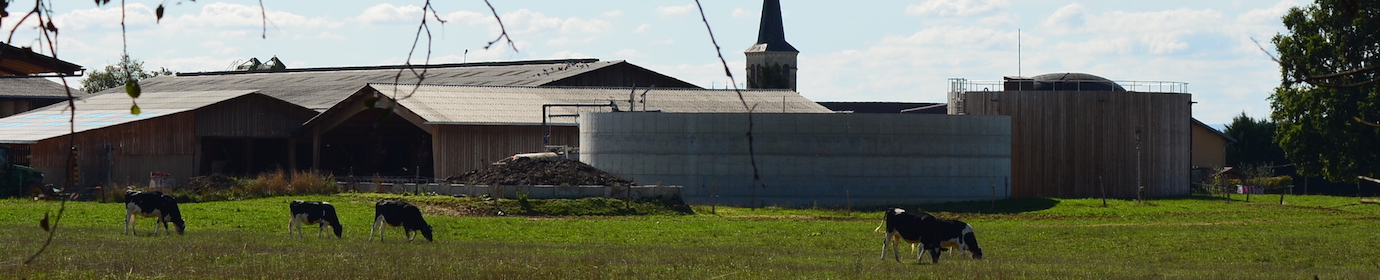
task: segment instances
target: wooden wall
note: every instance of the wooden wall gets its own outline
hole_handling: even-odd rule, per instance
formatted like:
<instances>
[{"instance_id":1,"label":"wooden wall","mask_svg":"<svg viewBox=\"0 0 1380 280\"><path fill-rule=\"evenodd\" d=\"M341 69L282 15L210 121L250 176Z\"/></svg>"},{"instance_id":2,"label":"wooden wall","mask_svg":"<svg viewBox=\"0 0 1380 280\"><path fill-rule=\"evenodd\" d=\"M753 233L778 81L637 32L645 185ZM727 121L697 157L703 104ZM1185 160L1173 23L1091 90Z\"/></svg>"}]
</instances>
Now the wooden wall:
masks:
<instances>
[{"instance_id":1,"label":"wooden wall","mask_svg":"<svg viewBox=\"0 0 1380 280\"><path fill-rule=\"evenodd\" d=\"M1012 195L1019 197L1101 197L1104 185L1108 197L1135 197L1137 189L1137 158L1136 130L1140 128L1140 178L1148 196L1173 196L1189 194L1190 144L1190 94L1094 91L1007 91L1003 92L964 92L965 113L979 115L1007 115L1012 117Z\"/></svg>"},{"instance_id":2,"label":"wooden wall","mask_svg":"<svg viewBox=\"0 0 1380 280\"><path fill-rule=\"evenodd\" d=\"M443 179L450 176L462 174L469 171L486 168L493 162L520 153L542 152L546 150L542 143L542 127L537 126L436 125L437 133L433 135L435 177ZM577 146L579 142L578 137L578 128L571 126L552 126L551 145Z\"/></svg>"},{"instance_id":3,"label":"wooden wall","mask_svg":"<svg viewBox=\"0 0 1380 280\"><path fill-rule=\"evenodd\" d=\"M196 118L196 131L198 136L260 138L287 138L305 122L316 115L315 111L266 96L258 94L251 94L205 107L197 110Z\"/></svg>"},{"instance_id":4,"label":"wooden wall","mask_svg":"<svg viewBox=\"0 0 1380 280\"><path fill-rule=\"evenodd\" d=\"M1215 132L1211 128L1199 125L1193 125L1192 132L1192 158L1191 165L1195 167L1201 167L1218 168L1227 166L1225 153L1226 147L1229 143L1227 139L1222 137Z\"/></svg>"},{"instance_id":5,"label":"wooden wall","mask_svg":"<svg viewBox=\"0 0 1380 280\"><path fill-rule=\"evenodd\" d=\"M149 173L155 171L168 173L181 182L195 175L196 168L194 157L196 149L195 118L194 112L183 112L110 127L77 133L74 139L78 149L79 175L78 186L84 187L105 183L106 171L113 181L120 184L148 184ZM66 183L69 138L65 135L37 142L32 147L32 165L45 173L45 182L60 186ZM103 151L108 143L110 149L108 158Z\"/></svg>"}]
</instances>

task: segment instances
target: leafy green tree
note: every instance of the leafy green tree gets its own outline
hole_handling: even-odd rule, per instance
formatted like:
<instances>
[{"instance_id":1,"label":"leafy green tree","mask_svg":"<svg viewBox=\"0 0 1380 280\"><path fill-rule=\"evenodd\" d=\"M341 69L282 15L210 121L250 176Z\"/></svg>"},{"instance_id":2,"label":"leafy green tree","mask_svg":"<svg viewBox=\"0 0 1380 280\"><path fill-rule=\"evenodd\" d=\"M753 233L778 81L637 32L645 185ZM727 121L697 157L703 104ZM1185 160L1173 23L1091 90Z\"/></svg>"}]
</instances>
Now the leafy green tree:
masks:
<instances>
[{"instance_id":1,"label":"leafy green tree","mask_svg":"<svg viewBox=\"0 0 1380 280\"><path fill-rule=\"evenodd\" d=\"M1226 161L1228 165L1239 167L1264 164L1284 165L1289 162L1282 148L1273 141L1277 125L1266 118L1257 119L1247 116L1244 112L1233 118L1232 122L1226 126L1224 133L1237 141L1226 146Z\"/></svg>"},{"instance_id":2,"label":"leafy green tree","mask_svg":"<svg viewBox=\"0 0 1380 280\"><path fill-rule=\"evenodd\" d=\"M1312 6L1291 8L1282 20L1289 33L1275 35L1272 41L1276 46L1281 72L1282 83L1271 96L1272 118L1276 124L1275 140L1291 161L1298 164L1300 175L1321 176L1333 182L1355 182L1357 175L1375 177L1380 168L1380 129L1366 124L1380 119L1380 0L1316 0Z\"/></svg>"},{"instance_id":3,"label":"leafy green tree","mask_svg":"<svg viewBox=\"0 0 1380 280\"><path fill-rule=\"evenodd\" d=\"M161 68L156 71L145 71L143 62L139 60L131 58L127 55L122 55L119 63L115 65L107 65L103 69L92 70L82 82L82 90L88 93L95 93L106 89L124 86L129 79L136 81L158 76L163 75L173 75L171 71L165 68Z\"/></svg>"}]
</instances>

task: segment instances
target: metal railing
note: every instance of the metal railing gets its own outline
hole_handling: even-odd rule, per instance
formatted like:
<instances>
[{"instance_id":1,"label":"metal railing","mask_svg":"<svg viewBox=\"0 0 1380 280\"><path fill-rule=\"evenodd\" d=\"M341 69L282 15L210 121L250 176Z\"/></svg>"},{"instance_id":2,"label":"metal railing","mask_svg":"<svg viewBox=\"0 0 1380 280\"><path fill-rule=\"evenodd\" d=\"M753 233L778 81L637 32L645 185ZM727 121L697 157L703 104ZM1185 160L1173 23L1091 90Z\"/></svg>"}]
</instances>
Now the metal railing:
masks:
<instances>
[{"instance_id":1,"label":"metal railing","mask_svg":"<svg viewBox=\"0 0 1380 280\"><path fill-rule=\"evenodd\" d=\"M1180 93L1188 93L1188 83L1184 82L1162 81L1111 81L1123 87L1126 91L1135 92ZM1004 91L1006 81L1002 80L969 80L965 78L949 78L949 92L971 92L994 91ZM1105 81L1097 80L1060 80L1059 83L1066 85L1070 84L1075 88L1085 83L1090 84L1100 84ZM1010 82L1033 82L1033 80L1013 80Z\"/></svg>"}]
</instances>

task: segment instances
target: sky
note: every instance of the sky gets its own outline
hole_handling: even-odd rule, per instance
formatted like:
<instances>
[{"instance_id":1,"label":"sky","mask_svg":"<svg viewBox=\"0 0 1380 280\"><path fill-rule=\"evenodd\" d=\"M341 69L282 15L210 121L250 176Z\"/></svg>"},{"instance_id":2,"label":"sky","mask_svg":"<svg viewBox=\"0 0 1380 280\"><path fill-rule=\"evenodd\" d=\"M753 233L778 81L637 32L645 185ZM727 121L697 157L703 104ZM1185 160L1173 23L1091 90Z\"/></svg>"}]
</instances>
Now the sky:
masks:
<instances>
[{"instance_id":1,"label":"sky","mask_svg":"<svg viewBox=\"0 0 1380 280\"><path fill-rule=\"evenodd\" d=\"M1168 81L1188 83L1187 91L1193 94L1193 117L1209 124L1224 124L1240 113L1257 118L1269 117L1268 95L1279 83L1278 65L1270 59L1272 37L1285 31L1279 18L1290 8L1308 3L1292 0L1150 1L871 0L854 2L785 0L781 5L787 41L800 50L798 92L814 101L945 102L950 78L997 81L1006 76L1067 72L1092 73L1115 81ZM84 66L88 71L118 62L123 49L151 69L166 68L175 72L223 71L253 57L263 60L276 56L290 68L395 65L411 60L414 64L576 58L626 61L707 88L727 88L729 83L694 1L605 0L595 1L541 0L490 0L514 45L501 42L486 50L485 45L499 34L498 22L483 0L433 1L434 15L427 17L429 32L417 39L425 0L395 1L261 1L245 1L127 0L123 40L119 1L99 7L91 1L53 1L51 16L59 32L56 57ZM755 42L761 7L761 1L703 0L704 14L739 86L745 69L743 51ZM14 28L31 2L13 2L0 27L17 30L9 43L45 49L31 19ZM155 22L154 7L166 4L165 17Z\"/></svg>"}]
</instances>

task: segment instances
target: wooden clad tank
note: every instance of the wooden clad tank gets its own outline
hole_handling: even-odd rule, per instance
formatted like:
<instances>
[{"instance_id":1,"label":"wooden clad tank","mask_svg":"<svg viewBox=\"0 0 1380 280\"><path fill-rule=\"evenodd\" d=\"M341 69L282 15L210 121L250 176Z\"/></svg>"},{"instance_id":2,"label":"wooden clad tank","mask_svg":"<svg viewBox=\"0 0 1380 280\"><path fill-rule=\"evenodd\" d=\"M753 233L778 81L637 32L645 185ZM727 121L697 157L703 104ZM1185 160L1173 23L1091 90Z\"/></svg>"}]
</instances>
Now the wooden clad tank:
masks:
<instances>
[{"instance_id":1,"label":"wooden clad tank","mask_svg":"<svg viewBox=\"0 0 1380 280\"><path fill-rule=\"evenodd\" d=\"M1144 186L1146 196L1176 196L1189 194L1189 181L1191 134L1191 95L1186 93L1146 92L1128 91L1116 83L1093 75L1074 73L1038 75L1032 79L1005 83L1022 86L1001 91L960 92L962 113L977 115L1006 115L1012 117L1012 197L1053 197L1070 198L1103 196L1114 197L1135 197L1139 186Z\"/></svg>"}]
</instances>

